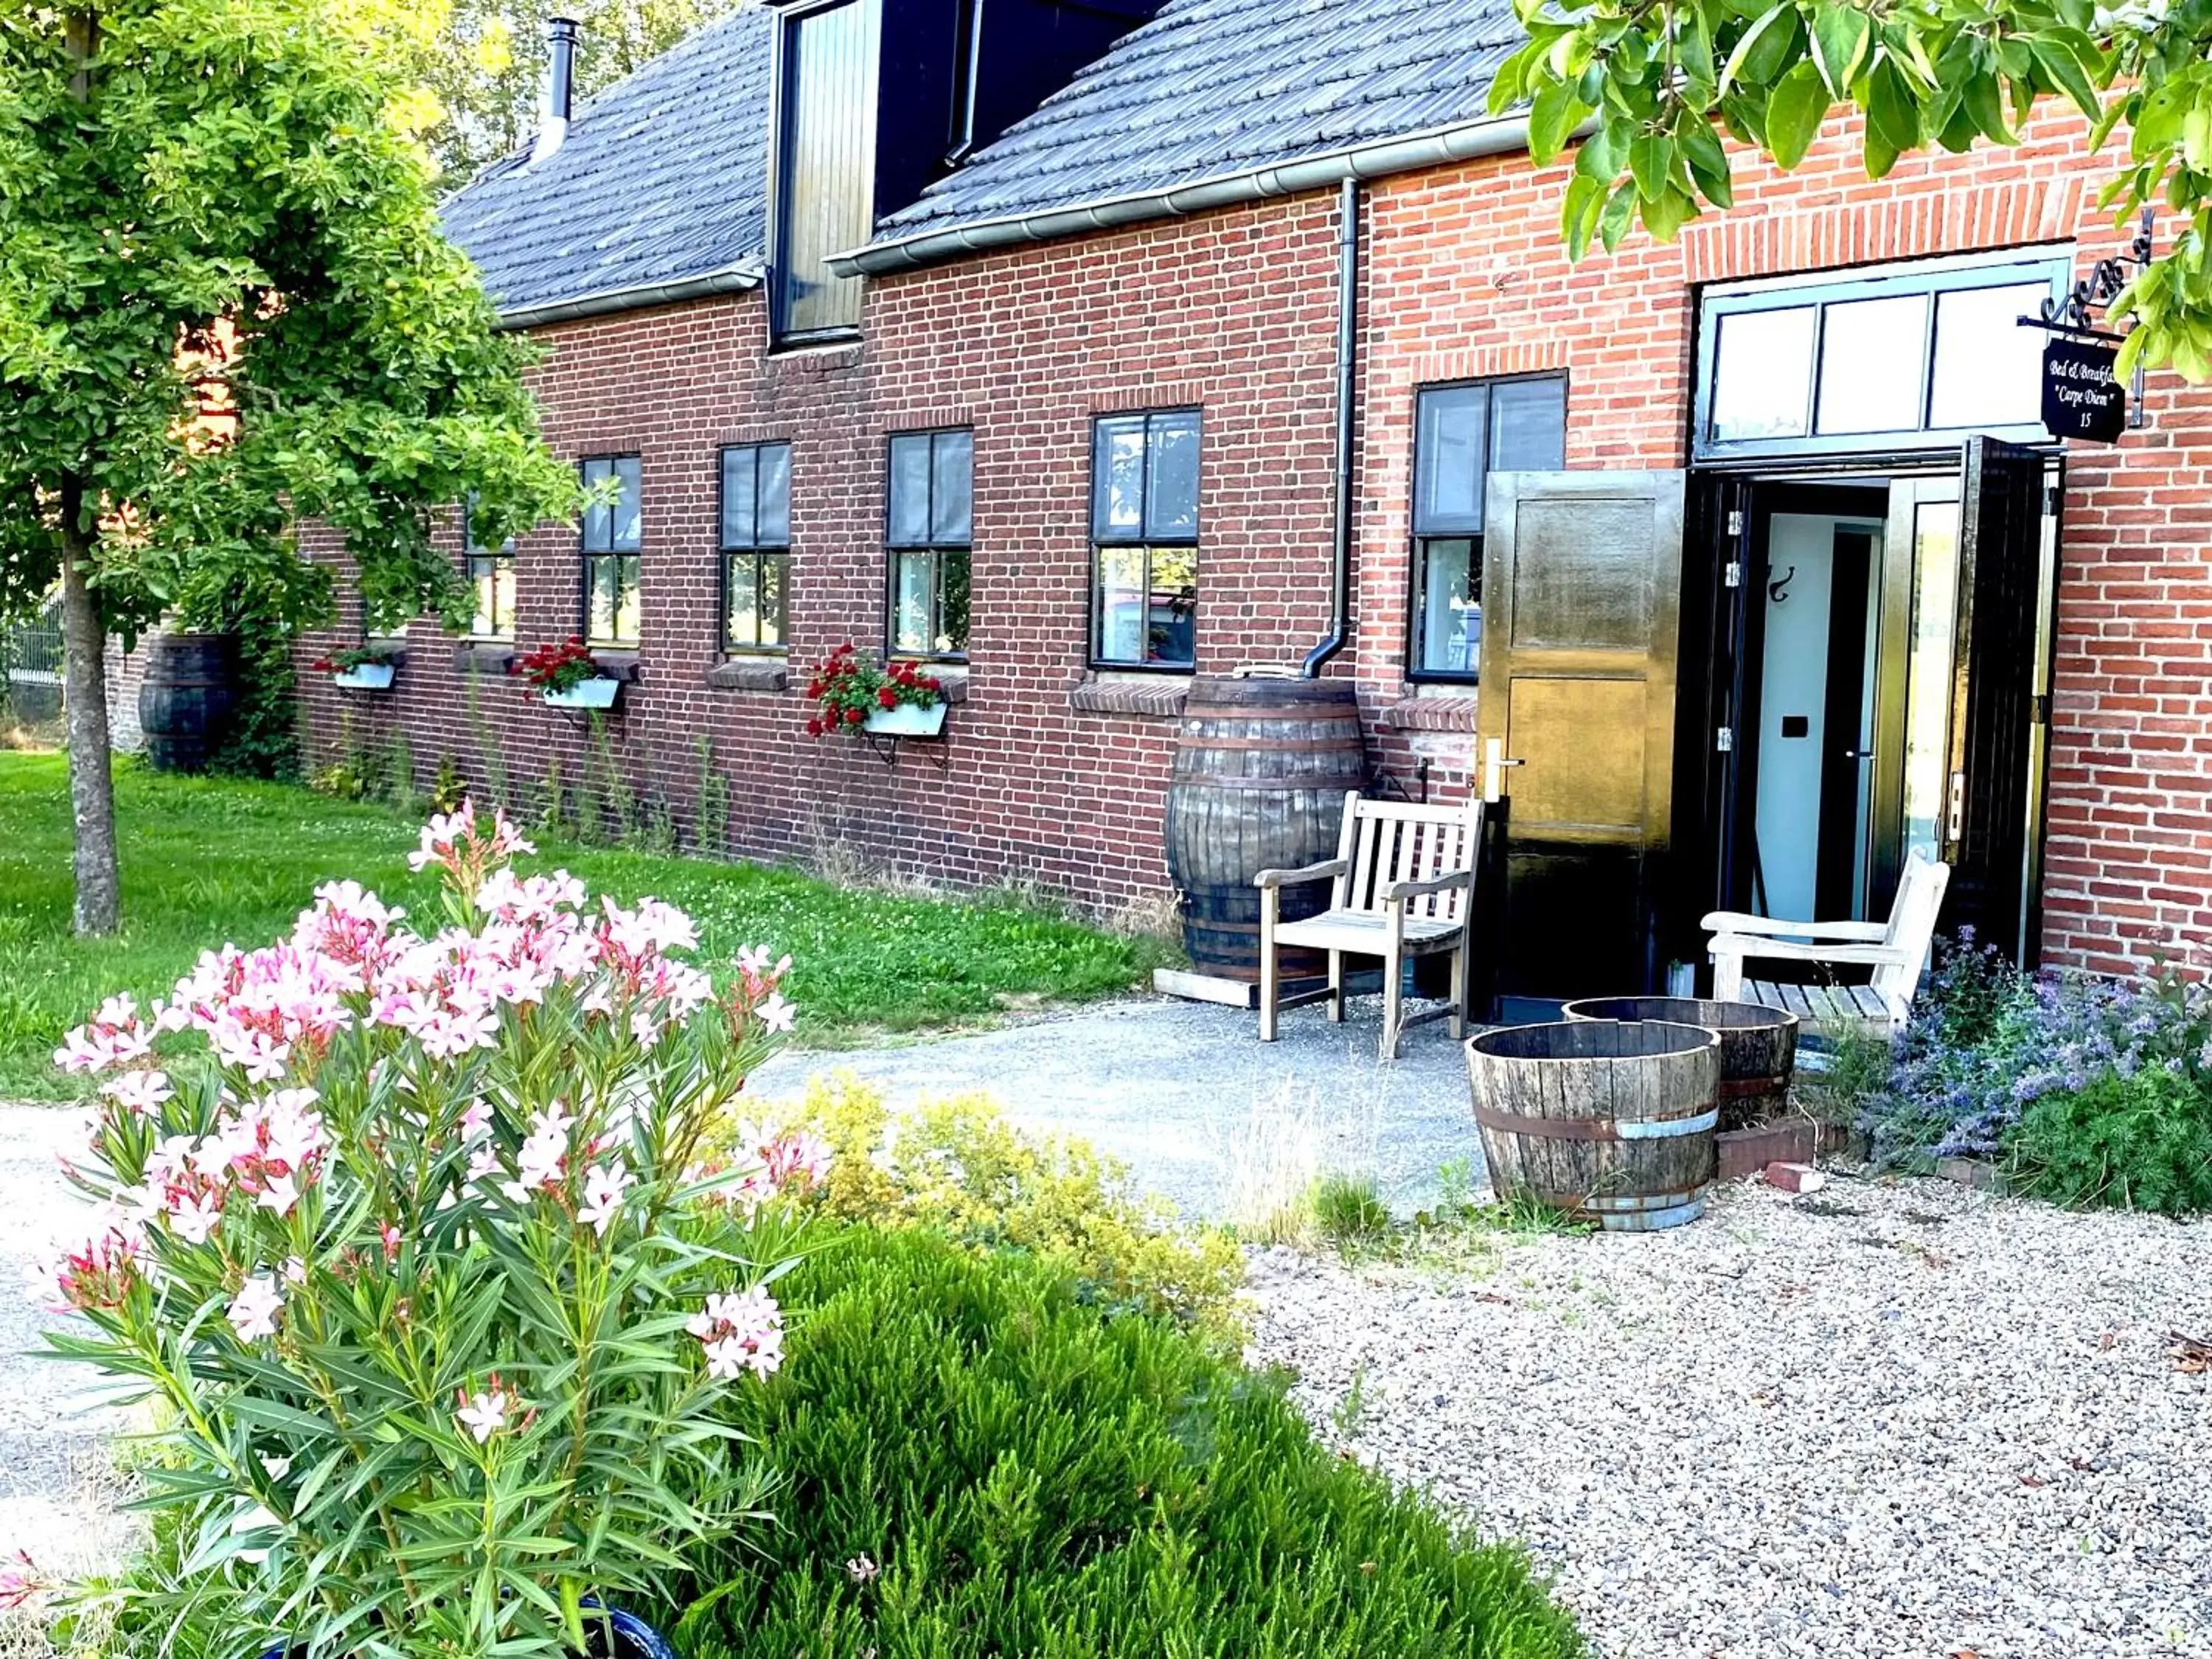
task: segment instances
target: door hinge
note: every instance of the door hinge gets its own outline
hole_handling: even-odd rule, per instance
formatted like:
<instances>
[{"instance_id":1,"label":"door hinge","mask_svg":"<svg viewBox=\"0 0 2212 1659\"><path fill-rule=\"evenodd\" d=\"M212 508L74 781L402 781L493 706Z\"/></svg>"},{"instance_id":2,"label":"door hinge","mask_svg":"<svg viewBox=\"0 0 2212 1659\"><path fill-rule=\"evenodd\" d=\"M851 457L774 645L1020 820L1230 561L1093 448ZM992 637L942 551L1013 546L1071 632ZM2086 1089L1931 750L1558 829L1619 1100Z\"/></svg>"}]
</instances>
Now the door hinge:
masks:
<instances>
[{"instance_id":1,"label":"door hinge","mask_svg":"<svg viewBox=\"0 0 2212 1659\"><path fill-rule=\"evenodd\" d=\"M1741 509L1730 509L1726 515L1726 533L1731 537L1741 537L1745 532L1745 517Z\"/></svg>"},{"instance_id":2,"label":"door hinge","mask_svg":"<svg viewBox=\"0 0 2212 1659\"><path fill-rule=\"evenodd\" d=\"M1724 753L1733 752L1734 734L1732 726L1723 726L1717 729L1716 751Z\"/></svg>"},{"instance_id":3,"label":"door hinge","mask_svg":"<svg viewBox=\"0 0 2212 1659\"><path fill-rule=\"evenodd\" d=\"M2031 700L2030 723L2034 726L2049 726L2051 714L2051 697L2046 694L2033 696Z\"/></svg>"},{"instance_id":4,"label":"door hinge","mask_svg":"<svg viewBox=\"0 0 2212 1659\"><path fill-rule=\"evenodd\" d=\"M1743 568L1741 562L1737 561L1730 561L1724 566L1724 586L1731 590L1741 586Z\"/></svg>"}]
</instances>

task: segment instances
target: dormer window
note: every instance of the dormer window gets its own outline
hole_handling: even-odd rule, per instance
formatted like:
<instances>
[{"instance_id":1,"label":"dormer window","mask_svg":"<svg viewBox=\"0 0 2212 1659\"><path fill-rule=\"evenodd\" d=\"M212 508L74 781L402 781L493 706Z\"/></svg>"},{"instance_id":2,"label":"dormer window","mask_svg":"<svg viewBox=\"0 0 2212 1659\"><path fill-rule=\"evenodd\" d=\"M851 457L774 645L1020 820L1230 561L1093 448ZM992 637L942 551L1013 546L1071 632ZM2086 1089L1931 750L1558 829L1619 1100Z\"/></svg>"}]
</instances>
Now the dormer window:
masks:
<instances>
[{"instance_id":1,"label":"dormer window","mask_svg":"<svg viewBox=\"0 0 2212 1659\"><path fill-rule=\"evenodd\" d=\"M861 278L836 276L827 265L828 256L863 245L872 234L875 185L876 84L880 0L830 0L830 3L788 10L781 21L778 82L778 142L773 236L775 334L779 342L799 342L852 332L860 322Z\"/></svg>"}]
</instances>

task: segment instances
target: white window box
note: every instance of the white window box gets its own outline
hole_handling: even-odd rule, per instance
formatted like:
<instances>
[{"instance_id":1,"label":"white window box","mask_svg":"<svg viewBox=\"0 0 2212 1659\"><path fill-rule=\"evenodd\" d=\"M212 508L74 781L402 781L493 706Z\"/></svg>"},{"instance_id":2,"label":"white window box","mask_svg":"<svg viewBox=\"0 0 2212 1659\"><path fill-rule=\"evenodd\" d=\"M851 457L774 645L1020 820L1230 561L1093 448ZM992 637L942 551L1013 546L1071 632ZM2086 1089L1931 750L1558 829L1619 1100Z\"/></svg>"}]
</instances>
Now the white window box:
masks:
<instances>
[{"instance_id":1,"label":"white window box","mask_svg":"<svg viewBox=\"0 0 2212 1659\"><path fill-rule=\"evenodd\" d=\"M890 709L871 710L863 726L867 732L920 738L933 738L942 734L947 706L941 701L927 708L904 704Z\"/></svg>"},{"instance_id":2,"label":"white window box","mask_svg":"<svg viewBox=\"0 0 2212 1659\"><path fill-rule=\"evenodd\" d=\"M395 665L388 661L364 663L352 669L337 672L332 676L333 684L339 688L352 690L381 691L388 690L393 684L396 670Z\"/></svg>"},{"instance_id":3,"label":"white window box","mask_svg":"<svg viewBox=\"0 0 2212 1659\"><path fill-rule=\"evenodd\" d=\"M543 695L544 702L552 708L603 710L611 708L615 702L621 682L613 678L602 677L584 680L566 691L546 690Z\"/></svg>"}]
</instances>

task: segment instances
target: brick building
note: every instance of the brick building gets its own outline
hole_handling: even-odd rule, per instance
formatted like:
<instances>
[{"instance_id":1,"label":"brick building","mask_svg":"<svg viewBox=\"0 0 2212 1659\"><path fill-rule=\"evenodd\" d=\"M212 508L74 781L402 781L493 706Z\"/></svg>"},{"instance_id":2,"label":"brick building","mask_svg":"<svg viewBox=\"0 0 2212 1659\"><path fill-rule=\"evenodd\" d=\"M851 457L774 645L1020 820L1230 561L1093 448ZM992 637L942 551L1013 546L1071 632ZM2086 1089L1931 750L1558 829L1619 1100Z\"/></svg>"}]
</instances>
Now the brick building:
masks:
<instances>
[{"instance_id":1,"label":"brick building","mask_svg":"<svg viewBox=\"0 0 2212 1659\"><path fill-rule=\"evenodd\" d=\"M304 689L315 745L406 732L417 766L581 776L586 735L499 678L515 652L581 632L625 684L605 730L633 785L690 819L704 749L732 791L731 852L774 859L836 838L878 860L956 882L1033 881L1103 909L1164 891L1163 794L1191 677L1299 665L1333 630L1339 496L1349 571L1343 649L1320 669L1357 687L1377 788L1437 799L1482 789L1511 801L1500 872L1506 989L1613 989L1698 956L1694 917L1716 902L1786 915L1881 915L1902 859L1918 849L1954 862L1954 918L2045 961L2124 971L2212 936L2211 395L2154 373L2116 444L2055 443L2039 421L2042 333L2016 322L2126 244L2093 203L2101 169L2070 112L2040 112L2018 149L1908 157L1872 184L1839 121L1794 173L1739 156L1735 212L1571 264L1554 230L1564 167L1532 168L1517 121L1485 114L1486 80L1513 42L1510 8L1494 0L1180 0L1118 9L836 0L743 9L604 96L456 197L447 216L503 308L544 350L535 377L553 446L617 491L616 507L502 550L464 550L483 599L469 641L415 623L391 692ZM884 750L807 735L807 666L844 640L931 661L957 689L942 742Z\"/></svg>"}]
</instances>

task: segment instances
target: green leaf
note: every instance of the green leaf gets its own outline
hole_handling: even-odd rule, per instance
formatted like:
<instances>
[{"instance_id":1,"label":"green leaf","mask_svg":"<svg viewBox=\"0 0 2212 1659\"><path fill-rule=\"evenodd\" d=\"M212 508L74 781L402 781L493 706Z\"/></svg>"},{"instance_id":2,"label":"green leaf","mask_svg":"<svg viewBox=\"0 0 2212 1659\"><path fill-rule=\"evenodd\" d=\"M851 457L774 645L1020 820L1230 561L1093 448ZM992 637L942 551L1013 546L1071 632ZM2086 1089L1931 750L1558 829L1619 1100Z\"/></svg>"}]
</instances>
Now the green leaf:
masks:
<instances>
[{"instance_id":1,"label":"green leaf","mask_svg":"<svg viewBox=\"0 0 2212 1659\"><path fill-rule=\"evenodd\" d=\"M1601 244L1607 253L1615 251L1632 221L1638 198L1636 184L1631 179L1621 182L1606 203L1599 222L1599 233Z\"/></svg>"},{"instance_id":2,"label":"green leaf","mask_svg":"<svg viewBox=\"0 0 2212 1659\"><path fill-rule=\"evenodd\" d=\"M1564 148L1574 127L1588 111L1575 97L1571 89L1562 82L1549 82L1536 94L1531 107L1528 125L1528 145L1531 159L1540 166L1554 160Z\"/></svg>"},{"instance_id":3,"label":"green leaf","mask_svg":"<svg viewBox=\"0 0 2212 1659\"><path fill-rule=\"evenodd\" d=\"M1776 163L1786 171L1794 168L1802 161L1820 130L1832 103L1828 87L1817 67L1809 60L1799 63L1779 82L1768 102L1766 121L1767 145Z\"/></svg>"},{"instance_id":4,"label":"green leaf","mask_svg":"<svg viewBox=\"0 0 2212 1659\"><path fill-rule=\"evenodd\" d=\"M1638 192L1646 201L1655 199L1668 188L1668 176L1673 162L1674 147L1672 140L1661 136L1646 134L1637 137L1629 145L1629 166Z\"/></svg>"},{"instance_id":5,"label":"green leaf","mask_svg":"<svg viewBox=\"0 0 2212 1659\"><path fill-rule=\"evenodd\" d=\"M2000 87L1996 77L1985 69L1972 72L1959 88L1962 106L1978 131L1999 144L2012 145L2018 140L2005 120Z\"/></svg>"},{"instance_id":6,"label":"green leaf","mask_svg":"<svg viewBox=\"0 0 2212 1659\"><path fill-rule=\"evenodd\" d=\"M1922 141L1917 106L1893 61L1886 58L1875 65L1868 82L1868 107L1870 155L1873 138L1877 134L1890 152L1893 163L1897 154L1917 148Z\"/></svg>"},{"instance_id":7,"label":"green leaf","mask_svg":"<svg viewBox=\"0 0 2212 1659\"><path fill-rule=\"evenodd\" d=\"M1872 37L1872 23L1865 12L1843 0L1832 0L1816 13L1813 33L1814 53L1820 71L1834 99L1844 99L1867 55Z\"/></svg>"},{"instance_id":8,"label":"green leaf","mask_svg":"<svg viewBox=\"0 0 2212 1659\"><path fill-rule=\"evenodd\" d=\"M1760 84L1770 79L1791 44L1790 36L1796 32L1797 15L1792 6L1777 3L1758 17L1741 38L1725 64L1717 85L1723 93L1729 91L1741 76L1753 84Z\"/></svg>"},{"instance_id":9,"label":"green leaf","mask_svg":"<svg viewBox=\"0 0 2212 1659\"><path fill-rule=\"evenodd\" d=\"M1679 139L1683 155L1698 188L1708 199L1724 210L1733 206L1732 180L1726 149L1709 125L1701 120L1692 125Z\"/></svg>"}]
</instances>

